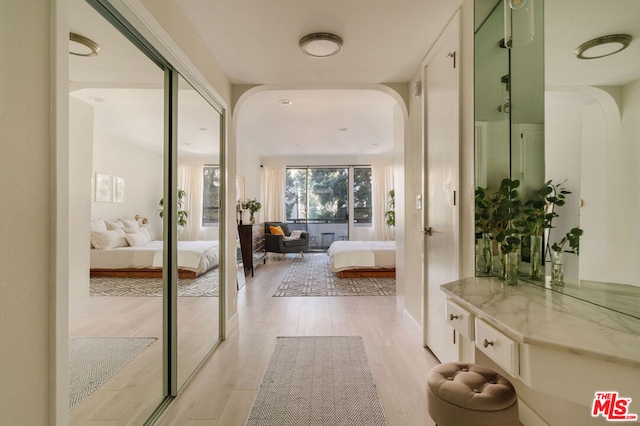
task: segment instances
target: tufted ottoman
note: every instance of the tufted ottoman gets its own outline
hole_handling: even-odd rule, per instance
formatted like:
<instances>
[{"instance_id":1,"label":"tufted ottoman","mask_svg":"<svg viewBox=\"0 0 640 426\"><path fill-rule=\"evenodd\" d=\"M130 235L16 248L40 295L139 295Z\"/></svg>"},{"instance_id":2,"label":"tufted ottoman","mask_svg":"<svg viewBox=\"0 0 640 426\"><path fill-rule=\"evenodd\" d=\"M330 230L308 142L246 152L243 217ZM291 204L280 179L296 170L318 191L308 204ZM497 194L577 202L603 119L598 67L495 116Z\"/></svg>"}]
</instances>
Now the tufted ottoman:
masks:
<instances>
[{"instance_id":1,"label":"tufted ottoman","mask_svg":"<svg viewBox=\"0 0 640 426\"><path fill-rule=\"evenodd\" d=\"M519 425L518 404L514 387L508 380L492 370L476 364L455 362L441 364L431 369L427 378L427 393L429 414L438 426L488 426Z\"/></svg>"}]
</instances>

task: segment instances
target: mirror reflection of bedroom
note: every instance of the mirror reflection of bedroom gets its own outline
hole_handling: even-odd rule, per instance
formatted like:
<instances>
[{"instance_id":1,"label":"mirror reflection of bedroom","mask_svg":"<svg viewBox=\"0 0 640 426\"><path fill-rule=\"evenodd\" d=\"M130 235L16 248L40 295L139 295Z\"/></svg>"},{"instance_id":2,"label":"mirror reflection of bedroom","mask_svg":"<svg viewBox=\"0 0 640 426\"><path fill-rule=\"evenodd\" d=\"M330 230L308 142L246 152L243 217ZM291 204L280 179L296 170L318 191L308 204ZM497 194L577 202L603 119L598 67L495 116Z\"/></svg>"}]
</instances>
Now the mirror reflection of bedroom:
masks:
<instances>
[{"instance_id":1,"label":"mirror reflection of bedroom","mask_svg":"<svg viewBox=\"0 0 640 426\"><path fill-rule=\"evenodd\" d=\"M181 388L219 339L219 211L221 114L180 75L177 87L177 158L172 169L177 200L176 224L177 248L177 312L171 321L177 325L177 348L172 354L165 335L169 312L163 274L166 251L163 224L165 215L164 188L169 173L165 138L165 68L125 37L118 29L83 0L71 0L70 5L70 31L95 41L99 46L99 54L92 54L90 43L82 39L70 42L70 50L76 44L85 50L69 56L70 154L70 249L72 262L69 268L70 400L71 423L77 425L119 416L142 423L166 397L167 374ZM165 366L166 359L175 357L178 361L173 372Z\"/></svg>"}]
</instances>

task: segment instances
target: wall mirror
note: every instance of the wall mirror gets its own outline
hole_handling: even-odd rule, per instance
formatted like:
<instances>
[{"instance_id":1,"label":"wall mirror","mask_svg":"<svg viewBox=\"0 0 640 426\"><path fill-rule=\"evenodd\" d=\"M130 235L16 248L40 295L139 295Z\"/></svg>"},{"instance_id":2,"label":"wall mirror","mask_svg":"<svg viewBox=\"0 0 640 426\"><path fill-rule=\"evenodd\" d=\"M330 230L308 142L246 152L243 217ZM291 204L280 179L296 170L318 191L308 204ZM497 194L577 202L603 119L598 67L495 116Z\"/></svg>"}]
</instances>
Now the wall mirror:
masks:
<instances>
[{"instance_id":1,"label":"wall mirror","mask_svg":"<svg viewBox=\"0 0 640 426\"><path fill-rule=\"evenodd\" d=\"M640 151L637 145L640 110L640 44L632 40L628 48L609 56L591 59L578 59L574 51L584 43L602 36L620 34L635 36L640 28L640 3L633 0L616 0L615 4L601 0L546 2L535 0L535 35L531 47L537 46L541 50L534 55L518 56L520 48L503 49L495 45L504 35L504 1L475 0L476 22L475 52L476 80L476 185L493 191L503 177L521 180L520 194L525 201L530 195L529 190L549 180L562 184L570 192L565 205L558 209L548 239L549 244L559 240L572 228L578 226L584 230L578 255L565 255L565 286L551 287L546 279L532 282L580 299L640 318L640 297L638 257L639 230L638 219L640 196L638 190ZM516 129L523 126L541 132L528 144ZM597 47L595 53L603 53L608 46L617 51L621 44ZM521 278L526 279L528 265L524 261L520 266ZM535 87L535 92L522 92L522 82L528 91Z\"/></svg>"},{"instance_id":2,"label":"wall mirror","mask_svg":"<svg viewBox=\"0 0 640 426\"><path fill-rule=\"evenodd\" d=\"M541 188L544 184L544 84L542 23L543 19L543 2L538 0L533 8L533 1L529 0L528 19L534 24L528 31L532 34L525 43L509 42L509 27L505 25L505 17L510 19L509 8L505 9L503 1L489 0L476 0L475 5L475 132L476 143L475 160L476 167L475 171L476 187L483 188L489 196L497 191L502 180L506 178L519 181L518 194L523 203L530 198L534 190ZM495 274L499 266L499 251L495 239L495 232L487 233L477 228L478 233L490 234L492 242L491 253L487 258L477 257L477 273L482 274ZM524 237L520 257L522 262L528 263L530 258L528 242ZM522 20L513 20L514 25ZM522 271L529 268L522 265Z\"/></svg>"},{"instance_id":3,"label":"wall mirror","mask_svg":"<svg viewBox=\"0 0 640 426\"><path fill-rule=\"evenodd\" d=\"M580 243L580 256L569 255L566 259L566 284L560 291L640 318L640 296L638 258L638 232L639 202L638 183L640 100L640 44L636 38L640 37L640 3L632 0L618 0L611 2L600 0L564 0L560 2L545 2L545 105L546 127L546 177L555 181L567 179L566 187L572 192L555 223L550 240L558 239L573 227L578 226L584 230ZM578 59L574 51L584 43L600 37L615 34L631 35L633 39L627 48L615 54L591 59ZM590 56L609 53L622 47L620 43L602 44L584 54Z\"/></svg>"}]
</instances>

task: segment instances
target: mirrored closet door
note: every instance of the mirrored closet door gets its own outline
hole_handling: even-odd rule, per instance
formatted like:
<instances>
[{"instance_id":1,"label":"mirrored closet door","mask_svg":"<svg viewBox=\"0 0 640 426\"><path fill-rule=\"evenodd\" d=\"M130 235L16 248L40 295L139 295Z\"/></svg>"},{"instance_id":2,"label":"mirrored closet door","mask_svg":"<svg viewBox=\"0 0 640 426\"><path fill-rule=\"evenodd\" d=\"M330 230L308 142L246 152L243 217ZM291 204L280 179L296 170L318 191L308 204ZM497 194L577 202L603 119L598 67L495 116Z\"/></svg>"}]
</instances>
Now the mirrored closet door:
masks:
<instances>
[{"instance_id":1,"label":"mirrored closet door","mask_svg":"<svg viewBox=\"0 0 640 426\"><path fill-rule=\"evenodd\" d=\"M143 424L169 396L175 396L220 338L220 265L221 169L220 152L223 117L222 109L206 98L138 36L133 38L109 5L100 1L70 0L69 110L70 114L70 240L71 252L69 293L70 337L70 416L72 425L103 421Z\"/></svg>"}]
</instances>

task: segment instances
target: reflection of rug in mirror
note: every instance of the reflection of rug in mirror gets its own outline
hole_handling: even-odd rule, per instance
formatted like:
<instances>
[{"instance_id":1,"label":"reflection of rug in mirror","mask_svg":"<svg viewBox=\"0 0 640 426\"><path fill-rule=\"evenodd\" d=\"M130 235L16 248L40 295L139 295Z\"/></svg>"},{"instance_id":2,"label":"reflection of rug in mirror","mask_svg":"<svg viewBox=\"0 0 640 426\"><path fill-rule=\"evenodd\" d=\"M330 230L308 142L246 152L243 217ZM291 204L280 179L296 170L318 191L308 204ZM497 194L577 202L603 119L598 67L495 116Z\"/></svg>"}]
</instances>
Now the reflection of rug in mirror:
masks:
<instances>
[{"instance_id":1,"label":"reflection of rug in mirror","mask_svg":"<svg viewBox=\"0 0 640 426\"><path fill-rule=\"evenodd\" d=\"M158 338L155 337L72 337L69 341L69 370L70 410L103 384L124 366L133 359Z\"/></svg>"},{"instance_id":2,"label":"reflection of rug in mirror","mask_svg":"<svg viewBox=\"0 0 640 426\"><path fill-rule=\"evenodd\" d=\"M343 425L358 426L362 425L377 426L387 425L385 415L366 354L362 338L358 336L328 336L324 337L278 337L274 351L260 386L246 424L247 426L314 425Z\"/></svg>"},{"instance_id":3,"label":"reflection of rug in mirror","mask_svg":"<svg viewBox=\"0 0 640 426\"><path fill-rule=\"evenodd\" d=\"M163 282L162 278L143 278L105 277L92 277L90 280L90 296L162 296L163 292ZM178 296L189 296L196 297L200 296L213 297L218 297L218 267L196 278L180 278L178 281Z\"/></svg>"},{"instance_id":4,"label":"reflection of rug in mirror","mask_svg":"<svg viewBox=\"0 0 640 426\"><path fill-rule=\"evenodd\" d=\"M304 258L296 256L273 297L322 296L392 296L396 294L395 278L372 277L368 278L338 278L337 274L329 271L329 257L324 253L317 254L307 253Z\"/></svg>"}]
</instances>

